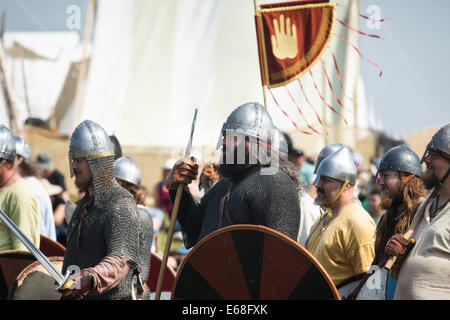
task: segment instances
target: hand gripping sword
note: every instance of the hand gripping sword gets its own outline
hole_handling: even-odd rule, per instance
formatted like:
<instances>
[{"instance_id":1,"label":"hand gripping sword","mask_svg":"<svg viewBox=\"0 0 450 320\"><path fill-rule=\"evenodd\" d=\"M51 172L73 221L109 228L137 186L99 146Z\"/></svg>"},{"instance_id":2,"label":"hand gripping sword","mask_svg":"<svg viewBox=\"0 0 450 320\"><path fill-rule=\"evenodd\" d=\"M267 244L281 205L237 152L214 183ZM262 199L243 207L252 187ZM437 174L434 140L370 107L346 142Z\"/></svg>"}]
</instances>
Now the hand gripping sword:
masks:
<instances>
[{"instance_id":1,"label":"hand gripping sword","mask_svg":"<svg viewBox=\"0 0 450 320\"><path fill-rule=\"evenodd\" d=\"M62 288L67 288L71 286L75 280L67 281L71 271L67 271L66 275L61 274L59 271L37 247L29 240L26 236L6 214L0 209L0 220L4 222L5 224L33 255L41 264L47 271L50 275L57 283L56 291Z\"/></svg>"},{"instance_id":2,"label":"hand gripping sword","mask_svg":"<svg viewBox=\"0 0 450 320\"><path fill-rule=\"evenodd\" d=\"M169 253L171 245L174 228L180 204L184 184L179 184L177 190L176 196L172 212L170 224L166 240L165 248L163 257L159 273L155 295L155 300L160 300L161 291L166 267ZM196 107L194 114L191 127L191 131L190 136L184 157L188 158L190 155L192 147L193 136L196 122L198 109Z\"/></svg>"}]
</instances>

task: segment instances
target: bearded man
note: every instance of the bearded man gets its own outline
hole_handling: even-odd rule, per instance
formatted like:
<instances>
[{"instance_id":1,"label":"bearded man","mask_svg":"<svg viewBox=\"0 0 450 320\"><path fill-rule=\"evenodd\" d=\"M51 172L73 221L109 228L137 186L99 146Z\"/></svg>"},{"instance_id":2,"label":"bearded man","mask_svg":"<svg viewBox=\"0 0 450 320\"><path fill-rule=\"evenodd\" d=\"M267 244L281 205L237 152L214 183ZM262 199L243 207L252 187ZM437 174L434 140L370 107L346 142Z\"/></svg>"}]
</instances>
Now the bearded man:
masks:
<instances>
[{"instance_id":1,"label":"bearded man","mask_svg":"<svg viewBox=\"0 0 450 320\"><path fill-rule=\"evenodd\" d=\"M139 272L138 259L139 254L137 209L133 196L116 182L114 175L114 148L109 137L103 128L93 121L85 120L76 127L70 139L69 153L71 177L75 176L75 184L80 191L85 191L86 195L78 203L68 225L67 244L62 271L79 269L79 272L69 276L74 282L71 286L60 289L64 299L120 299L124 300L133 298L132 284L134 276Z\"/></svg>"},{"instance_id":2,"label":"bearded man","mask_svg":"<svg viewBox=\"0 0 450 320\"><path fill-rule=\"evenodd\" d=\"M394 235L388 242L386 246L386 255L391 256L399 256L398 260L404 260L399 273L394 299L441 299L450 300L450 270L449 266L450 256L450 243L449 239L450 229L450 181L449 177L450 173L450 124L447 124L436 132L427 146L421 159L426 165L426 170L422 178L427 189L432 188L432 192L419 208L412 223L419 222L411 236L415 240L415 244L410 253L406 252L409 241L399 234Z\"/></svg>"},{"instance_id":3,"label":"bearded man","mask_svg":"<svg viewBox=\"0 0 450 320\"><path fill-rule=\"evenodd\" d=\"M420 178L423 172L419 157L407 145L401 145L392 148L387 151L382 158L379 165L377 177L377 184L382 194L381 205L383 209L387 210L381 219L377 227L375 251L376 255L372 264L377 265L387 260L388 256L385 253L385 247L388 240L396 233L404 234L408 229L416 211L423 200L425 196L424 184Z\"/></svg>"},{"instance_id":4,"label":"bearded man","mask_svg":"<svg viewBox=\"0 0 450 320\"><path fill-rule=\"evenodd\" d=\"M357 171L351 151L347 147L343 147L322 160L317 170L317 176L313 184L317 189L317 195L314 203L328 209L314 228L305 243L305 248L321 263L335 284L351 276L368 270L374 257L375 223L368 213L354 199L354 185L356 181Z\"/></svg>"},{"instance_id":5,"label":"bearded man","mask_svg":"<svg viewBox=\"0 0 450 320\"><path fill-rule=\"evenodd\" d=\"M274 133L279 134L266 110L259 103L246 103L235 109L228 117L222 128L218 147L222 145L222 156L219 168L219 174L222 178L206 193L199 205L195 202L187 187L183 189L178 218L181 225L186 248L192 247L201 239L212 232L226 226L238 224L247 224L264 225L286 235L295 241L298 234L300 218L300 212L297 187L300 188L300 182L292 167L288 165L288 160L283 157L279 158L279 137L272 137ZM175 200L177 186L181 183L188 184L198 176L198 165L191 161L184 159L178 161L174 166L166 181L166 185L169 190L172 202Z\"/></svg>"}]
</instances>

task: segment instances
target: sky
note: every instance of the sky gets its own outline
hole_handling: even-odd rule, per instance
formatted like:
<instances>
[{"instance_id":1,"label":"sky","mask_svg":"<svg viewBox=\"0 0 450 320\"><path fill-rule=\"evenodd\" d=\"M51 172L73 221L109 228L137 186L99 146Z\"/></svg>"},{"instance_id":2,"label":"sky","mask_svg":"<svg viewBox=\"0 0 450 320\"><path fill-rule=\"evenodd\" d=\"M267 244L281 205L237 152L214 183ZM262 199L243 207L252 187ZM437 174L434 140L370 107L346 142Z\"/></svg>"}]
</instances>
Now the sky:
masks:
<instances>
[{"instance_id":1,"label":"sky","mask_svg":"<svg viewBox=\"0 0 450 320\"><path fill-rule=\"evenodd\" d=\"M450 49L450 38L448 34L450 27L450 20L448 14L450 7L450 1L446 0L421 1L415 0L360 0L360 13L367 15L373 14L374 11L366 12L372 4L380 8L381 17L391 19L381 23L381 29L369 29L366 20L361 19L361 30L366 32L380 35L384 40L361 36L361 52L364 56L380 65L383 70L383 75L379 78L377 69L363 60L361 64L361 71L365 85L368 104L373 106L377 110L377 114L382 117L385 127L400 133L408 132L412 128L423 128L443 125L450 122L450 106L447 94L450 89L450 61L449 57Z\"/></svg>"},{"instance_id":2,"label":"sky","mask_svg":"<svg viewBox=\"0 0 450 320\"><path fill-rule=\"evenodd\" d=\"M364 19L360 19L360 31L381 35L383 40L361 36L361 53L367 58L380 65L384 74L379 78L377 69L362 58L361 71L366 91L367 101L370 107L375 109L376 117L382 120L382 128L392 133L403 134L416 129L445 125L450 121L450 106L447 94L450 89L450 61L449 57L450 47L450 38L447 33L450 28L450 20L448 16L450 9L450 1L446 0L420 1L416 0L360 0L360 13L374 17L377 10L382 18L391 18L374 28ZM6 31L67 31L68 8L72 5L78 6L81 11L80 33L82 32L88 0L0 0L0 11L7 11L6 22Z\"/></svg>"}]
</instances>

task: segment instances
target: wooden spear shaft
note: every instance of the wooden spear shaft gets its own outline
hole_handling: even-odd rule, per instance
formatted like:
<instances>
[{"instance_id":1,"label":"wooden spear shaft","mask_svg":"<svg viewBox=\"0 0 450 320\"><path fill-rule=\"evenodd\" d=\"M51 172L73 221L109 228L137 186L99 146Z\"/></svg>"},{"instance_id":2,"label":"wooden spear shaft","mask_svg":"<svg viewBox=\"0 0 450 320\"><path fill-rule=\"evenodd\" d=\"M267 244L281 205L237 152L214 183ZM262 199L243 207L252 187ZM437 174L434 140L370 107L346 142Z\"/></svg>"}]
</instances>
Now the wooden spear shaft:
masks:
<instances>
[{"instance_id":1,"label":"wooden spear shaft","mask_svg":"<svg viewBox=\"0 0 450 320\"><path fill-rule=\"evenodd\" d=\"M158 278L155 296L155 300L160 300L161 291L165 272L169 254L173 236L173 233L180 205L182 194L183 189L185 185L183 184L178 184L177 190L174 204L172 212L170 224L165 245L165 248ZM191 128L191 133L187 148L186 147L185 158L188 158L190 155L192 145L192 141L195 125L197 114L198 109L195 109L194 117Z\"/></svg>"}]
</instances>

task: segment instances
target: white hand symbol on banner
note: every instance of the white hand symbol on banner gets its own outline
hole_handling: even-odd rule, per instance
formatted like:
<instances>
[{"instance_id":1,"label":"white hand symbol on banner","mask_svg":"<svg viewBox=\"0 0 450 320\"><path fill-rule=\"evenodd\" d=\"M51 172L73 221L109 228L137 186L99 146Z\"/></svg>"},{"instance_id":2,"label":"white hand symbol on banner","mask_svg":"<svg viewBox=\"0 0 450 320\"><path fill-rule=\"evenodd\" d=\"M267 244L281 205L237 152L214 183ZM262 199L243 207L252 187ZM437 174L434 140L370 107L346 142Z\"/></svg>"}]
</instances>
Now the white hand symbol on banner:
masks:
<instances>
[{"instance_id":1,"label":"white hand symbol on banner","mask_svg":"<svg viewBox=\"0 0 450 320\"><path fill-rule=\"evenodd\" d=\"M284 15L280 15L280 23L275 18L273 21L275 31L275 35L271 35L272 51L276 58L282 60L288 58L292 59L296 57L298 53L297 36L297 31L294 23L291 27L291 22L290 18L286 18L286 29L285 26L285 19Z\"/></svg>"}]
</instances>

